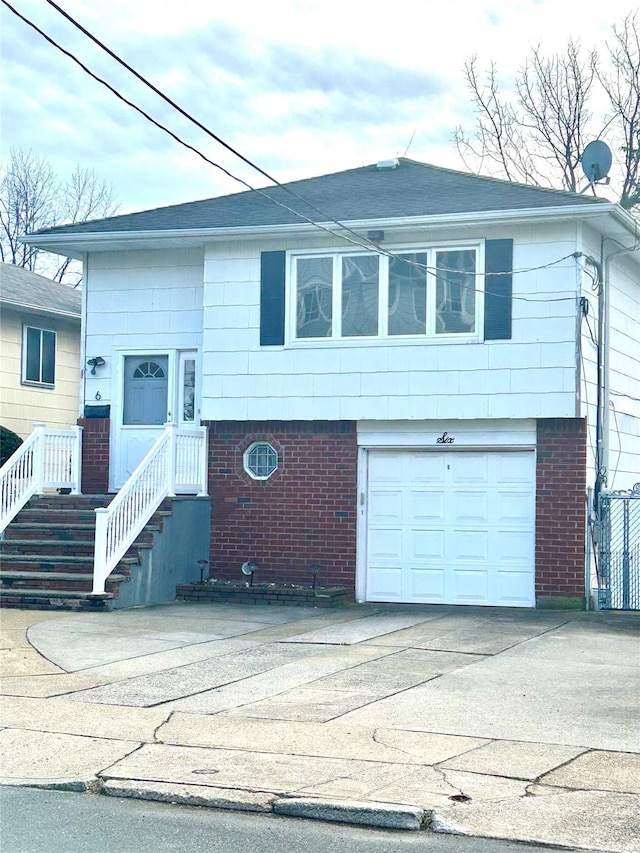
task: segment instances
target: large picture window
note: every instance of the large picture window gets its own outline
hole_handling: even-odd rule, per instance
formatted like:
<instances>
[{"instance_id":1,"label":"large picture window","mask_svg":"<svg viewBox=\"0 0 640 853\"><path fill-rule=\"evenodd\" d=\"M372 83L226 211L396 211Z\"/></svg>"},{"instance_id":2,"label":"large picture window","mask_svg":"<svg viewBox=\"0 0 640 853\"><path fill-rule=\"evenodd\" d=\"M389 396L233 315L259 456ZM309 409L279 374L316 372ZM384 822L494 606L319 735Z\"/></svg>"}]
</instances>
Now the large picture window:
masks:
<instances>
[{"instance_id":1,"label":"large picture window","mask_svg":"<svg viewBox=\"0 0 640 853\"><path fill-rule=\"evenodd\" d=\"M23 330L22 363L22 383L54 388L55 383L56 334L54 331L24 325Z\"/></svg>"},{"instance_id":2,"label":"large picture window","mask_svg":"<svg viewBox=\"0 0 640 853\"><path fill-rule=\"evenodd\" d=\"M478 336L479 301L482 297L482 276L478 276L479 246L432 247L413 252L395 251L388 255L376 253L347 253L292 257L292 296L295 321L292 325L292 340L322 338L355 339L360 338L413 337Z\"/></svg>"}]
</instances>

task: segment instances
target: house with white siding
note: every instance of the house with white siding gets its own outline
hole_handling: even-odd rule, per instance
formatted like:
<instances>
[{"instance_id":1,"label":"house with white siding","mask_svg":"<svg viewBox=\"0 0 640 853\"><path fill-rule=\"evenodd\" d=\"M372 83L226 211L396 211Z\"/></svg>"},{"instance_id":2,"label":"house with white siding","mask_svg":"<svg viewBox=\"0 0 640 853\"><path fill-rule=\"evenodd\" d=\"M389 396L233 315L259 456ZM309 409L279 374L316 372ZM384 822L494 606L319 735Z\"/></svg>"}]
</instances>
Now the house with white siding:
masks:
<instances>
[{"instance_id":1,"label":"house with white siding","mask_svg":"<svg viewBox=\"0 0 640 853\"><path fill-rule=\"evenodd\" d=\"M83 426L83 492L119 493L170 422L183 432L208 428L209 571L215 578L237 579L243 561L256 560L262 581L307 583L313 570L320 583L345 585L358 601L505 606L583 605L590 585L587 554L589 495L607 488L626 489L640 480L640 256L636 222L616 204L594 197L509 183L400 159L274 187L56 228L28 236L29 244L83 261L82 386L79 423Z\"/></svg>"}]
</instances>

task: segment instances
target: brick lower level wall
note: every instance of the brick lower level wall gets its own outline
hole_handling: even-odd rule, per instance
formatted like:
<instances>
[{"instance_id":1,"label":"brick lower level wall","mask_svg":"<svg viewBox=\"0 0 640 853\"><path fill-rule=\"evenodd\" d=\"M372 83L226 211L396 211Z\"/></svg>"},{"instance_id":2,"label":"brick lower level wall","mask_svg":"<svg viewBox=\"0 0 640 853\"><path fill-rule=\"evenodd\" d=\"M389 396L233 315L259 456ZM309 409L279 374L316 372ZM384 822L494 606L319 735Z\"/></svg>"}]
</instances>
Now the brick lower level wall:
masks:
<instances>
[{"instance_id":1,"label":"brick lower level wall","mask_svg":"<svg viewBox=\"0 0 640 853\"><path fill-rule=\"evenodd\" d=\"M110 418L83 418L78 420L78 424L83 427L82 444L82 494L107 494L109 490L109 455L110 433Z\"/></svg>"},{"instance_id":2,"label":"brick lower level wall","mask_svg":"<svg viewBox=\"0 0 640 853\"><path fill-rule=\"evenodd\" d=\"M319 564L317 583L323 586L338 585L354 590L356 563L357 463L356 424L351 422L209 422L209 492L212 499L210 575L222 579L239 579L242 562L254 560L260 565L255 582L310 583L312 564ZM268 480L254 480L243 469L243 454L252 442L268 440L279 453L278 470Z\"/></svg>"},{"instance_id":3,"label":"brick lower level wall","mask_svg":"<svg viewBox=\"0 0 640 853\"><path fill-rule=\"evenodd\" d=\"M543 419L537 421L537 483L536 506L536 594L539 599L558 597L563 598L583 598L585 594L586 490L586 469L587 455L586 422L582 419Z\"/></svg>"}]
</instances>

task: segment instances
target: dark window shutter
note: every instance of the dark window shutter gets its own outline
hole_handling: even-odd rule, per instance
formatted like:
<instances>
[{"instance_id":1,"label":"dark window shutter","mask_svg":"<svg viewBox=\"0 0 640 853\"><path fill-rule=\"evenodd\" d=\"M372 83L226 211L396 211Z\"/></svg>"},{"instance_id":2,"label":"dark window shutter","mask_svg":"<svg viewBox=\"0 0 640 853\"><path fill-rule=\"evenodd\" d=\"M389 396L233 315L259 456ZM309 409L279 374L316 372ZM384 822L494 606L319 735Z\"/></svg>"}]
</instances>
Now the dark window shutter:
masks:
<instances>
[{"instance_id":1,"label":"dark window shutter","mask_svg":"<svg viewBox=\"0 0 640 853\"><path fill-rule=\"evenodd\" d=\"M270 251L261 253L260 322L260 346L275 346L284 344L285 315L285 277L286 255L285 251Z\"/></svg>"},{"instance_id":2,"label":"dark window shutter","mask_svg":"<svg viewBox=\"0 0 640 853\"><path fill-rule=\"evenodd\" d=\"M512 335L512 280L513 258L513 239L499 239L485 241L485 264L484 339L489 340L510 339Z\"/></svg>"}]
</instances>

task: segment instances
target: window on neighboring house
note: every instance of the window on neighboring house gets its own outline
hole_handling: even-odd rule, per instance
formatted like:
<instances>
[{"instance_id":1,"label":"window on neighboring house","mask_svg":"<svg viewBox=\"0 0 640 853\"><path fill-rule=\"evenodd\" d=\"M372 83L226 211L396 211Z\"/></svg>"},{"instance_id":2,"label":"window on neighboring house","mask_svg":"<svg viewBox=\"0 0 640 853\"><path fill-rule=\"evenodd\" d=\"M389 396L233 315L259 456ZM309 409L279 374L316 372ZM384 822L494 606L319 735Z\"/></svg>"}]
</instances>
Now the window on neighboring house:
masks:
<instances>
[{"instance_id":1,"label":"window on neighboring house","mask_svg":"<svg viewBox=\"0 0 640 853\"><path fill-rule=\"evenodd\" d=\"M23 330L22 365L22 384L31 384L54 388L55 380L56 332L50 330L24 325Z\"/></svg>"},{"instance_id":2,"label":"window on neighboring house","mask_svg":"<svg viewBox=\"0 0 640 853\"><path fill-rule=\"evenodd\" d=\"M392 257L375 253L365 254L345 253L322 256L294 256L292 267L295 320L292 332L293 339L407 336L439 337L449 335L477 337L480 331L478 323L478 303L482 296L482 276L478 275L479 263L479 246L445 247L441 246L414 252L394 251Z\"/></svg>"}]
</instances>

